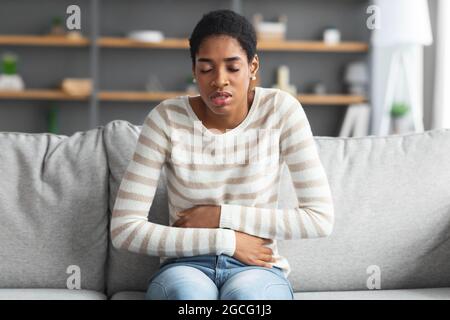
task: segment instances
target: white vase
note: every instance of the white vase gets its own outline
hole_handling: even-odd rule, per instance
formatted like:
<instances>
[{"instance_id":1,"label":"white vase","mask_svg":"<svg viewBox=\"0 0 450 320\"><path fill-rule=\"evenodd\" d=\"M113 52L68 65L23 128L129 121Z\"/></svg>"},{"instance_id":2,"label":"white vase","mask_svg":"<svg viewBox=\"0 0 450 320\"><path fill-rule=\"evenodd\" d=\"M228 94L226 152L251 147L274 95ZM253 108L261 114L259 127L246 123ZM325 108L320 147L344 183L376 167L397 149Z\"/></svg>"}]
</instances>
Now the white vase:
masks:
<instances>
[{"instance_id":1,"label":"white vase","mask_svg":"<svg viewBox=\"0 0 450 320\"><path fill-rule=\"evenodd\" d=\"M399 134L406 133L411 131L411 125L412 125L410 117L404 116L400 117L394 117L393 119L393 123L394 129L393 127L394 134Z\"/></svg>"},{"instance_id":2,"label":"white vase","mask_svg":"<svg viewBox=\"0 0 450 320\"><path fill-rule=\"evenodd\" d=\"M24 83L20 75L16 74L12 75L1 74L3 75L0 75L0 90L3 91L19 91L24 90Z\"/></svg>"}]
</instances>

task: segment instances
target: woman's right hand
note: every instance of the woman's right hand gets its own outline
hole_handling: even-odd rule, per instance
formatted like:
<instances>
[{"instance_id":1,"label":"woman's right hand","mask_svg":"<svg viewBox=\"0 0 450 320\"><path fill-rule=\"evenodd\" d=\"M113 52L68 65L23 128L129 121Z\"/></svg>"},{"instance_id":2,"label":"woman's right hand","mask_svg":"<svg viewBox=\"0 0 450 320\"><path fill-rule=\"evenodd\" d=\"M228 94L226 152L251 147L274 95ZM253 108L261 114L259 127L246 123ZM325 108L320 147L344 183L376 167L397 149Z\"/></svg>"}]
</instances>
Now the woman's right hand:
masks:
<instances>
[{"instance_id":1,"label":"woman's right hand","mask_svg":"<svg viewBox=\"0 0 450 320\"><path fill-rule=\"evenodd\" d=\"M268 263L276 261L273 257L273 251L264 245L274 242L270 239L266 239L255 236L237 231L235 231L236 241L236 246L235 251L233 257L242 262L249 265L254 265L263 267L272 268L272 265Z\"/></svg>"}]
</instances>

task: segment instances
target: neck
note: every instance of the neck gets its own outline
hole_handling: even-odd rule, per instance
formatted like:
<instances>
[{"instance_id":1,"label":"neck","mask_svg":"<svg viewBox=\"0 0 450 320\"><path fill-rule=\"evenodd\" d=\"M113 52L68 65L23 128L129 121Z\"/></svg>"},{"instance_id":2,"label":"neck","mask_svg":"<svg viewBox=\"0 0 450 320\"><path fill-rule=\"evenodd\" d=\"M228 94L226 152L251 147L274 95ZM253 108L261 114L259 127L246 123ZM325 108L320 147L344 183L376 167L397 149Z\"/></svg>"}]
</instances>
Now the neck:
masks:
<instances>
[{"instance_id":1,"label":"neck","mask_svg":"<svg viewBox=\"0 0 450 320\"><path fill-rule=\"evenodd\" d=\"M254 98L255 91L253 90L249 91L247 95L246 101L242 103L246 106L236 108L236 113L224 116L219 116L210 112L209 108L205 107L206 113L205 119L206 124L205 124L207 128L213 128L218 130L224 133L227 129L230 130L238 126L246 117L250 110L250 108L253 102Z\"/></svg>"}]
</instances>

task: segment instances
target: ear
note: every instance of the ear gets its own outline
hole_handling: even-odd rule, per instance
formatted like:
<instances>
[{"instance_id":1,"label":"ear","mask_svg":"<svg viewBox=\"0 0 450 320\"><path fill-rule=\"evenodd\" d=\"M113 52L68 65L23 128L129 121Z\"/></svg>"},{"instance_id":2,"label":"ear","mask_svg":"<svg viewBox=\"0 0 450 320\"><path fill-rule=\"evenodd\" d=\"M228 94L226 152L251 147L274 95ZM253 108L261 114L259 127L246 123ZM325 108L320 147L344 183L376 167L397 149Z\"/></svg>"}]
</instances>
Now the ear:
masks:
<instances>
[{"instance_id":1,"label":"ear","mask_svg":"<svg viewBox=\"0 0 450 320\"><path fill-rule=\"evenodd\" d=\"M250 71L251 75L256 75L256 74L259 69L259 59L256 53L255 55L250 63Z\"/></svg>"}]
</instances>

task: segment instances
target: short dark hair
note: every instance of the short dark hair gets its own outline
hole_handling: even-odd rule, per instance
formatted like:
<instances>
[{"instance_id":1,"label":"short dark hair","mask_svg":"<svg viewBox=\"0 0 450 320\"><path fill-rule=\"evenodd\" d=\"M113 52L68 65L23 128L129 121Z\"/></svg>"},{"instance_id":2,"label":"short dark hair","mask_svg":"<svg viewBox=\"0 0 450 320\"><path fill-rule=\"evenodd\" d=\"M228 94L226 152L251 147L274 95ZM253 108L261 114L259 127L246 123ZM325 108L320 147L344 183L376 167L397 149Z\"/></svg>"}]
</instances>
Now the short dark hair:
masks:
<instances>
[{"instance_id":1,"label":"short dark hair","mask_svg":"<svg viewBox=\"0 0 450 320\"><path fill-rule=\"evenodd\" d=\"M246 53L249 62L252 60L256 53L257 38L255 30L251 23L243 16L231 10L216 10L205 14L195 27L189 39L190 49L190 53L193 65L195 65L195 55L198 53L199 47L204 39L210 36L219 35L225 35L230 36L236 39Z\"/></svg>"}]
</instances>

